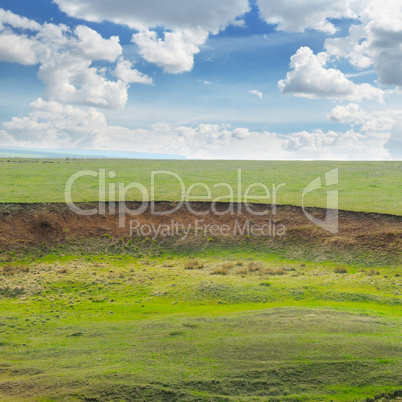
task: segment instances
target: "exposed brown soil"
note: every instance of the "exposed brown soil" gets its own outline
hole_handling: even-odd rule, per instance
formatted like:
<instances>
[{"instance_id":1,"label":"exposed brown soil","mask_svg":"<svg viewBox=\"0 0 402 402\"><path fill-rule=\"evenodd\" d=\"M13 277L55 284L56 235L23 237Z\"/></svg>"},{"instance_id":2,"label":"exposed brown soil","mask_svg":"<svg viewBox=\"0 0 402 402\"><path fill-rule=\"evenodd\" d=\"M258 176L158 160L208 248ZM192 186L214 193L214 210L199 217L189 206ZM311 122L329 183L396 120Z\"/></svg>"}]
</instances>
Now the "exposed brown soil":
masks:
<instances>
[{"instance_id":1,"label":"exposed brown soil","mask_svg":"<svg viewBox=\"0 0 402 402\"><path fill-rule=\"evenodd\" d=\"M211 240L223 238L238 242L253 239L260 239L270 245L309 244L331 250L350 249L369 250L391 256L397 260L401 258L402 244L402 216L343 211L339 211L339 233L332 234L309 221L300 207L288 206L277 206L276 214L272 213L271 206L257 204L249 205L252 210L258 212L269 212L264 216L257 216L247 211L243 204L242 211L238 214L238 205L234 204L234 214L228 213L229 204L220 204L216 207L217 213L212 212L210 203L190 203L191 212L184 203L176 212L162 216L152 213L150 204L144 212L137 216L125 215L125 226L119 227L119 213L88 216L81 216L71 211L66 204L0 204L0 249L6 251L32 248L44 243L51 245L59 245L79 239L93 240L106 238L119 239L131 236L149 238L164 241L174 238L179 242L196 242L195 238L202 237ZM175 208L177 204L166 202L159 202L154 204L156 213L165 213ZM307 211L319 219L325 219L326 210L312 208ZM77 205L84 210L99 208L98 203ZM140 207L140 203L127 203L127 208L134 210ZM184 240L183 227L190 230ZM156 233L157 228L164 229L164 233ZM109 205L105 204L105 211L109 211ZM223 236L218 229L224 228ZM133 230L130 234L130 220ZM203 215L197 216L194 211Z\"/></svg>"}]
</instances>

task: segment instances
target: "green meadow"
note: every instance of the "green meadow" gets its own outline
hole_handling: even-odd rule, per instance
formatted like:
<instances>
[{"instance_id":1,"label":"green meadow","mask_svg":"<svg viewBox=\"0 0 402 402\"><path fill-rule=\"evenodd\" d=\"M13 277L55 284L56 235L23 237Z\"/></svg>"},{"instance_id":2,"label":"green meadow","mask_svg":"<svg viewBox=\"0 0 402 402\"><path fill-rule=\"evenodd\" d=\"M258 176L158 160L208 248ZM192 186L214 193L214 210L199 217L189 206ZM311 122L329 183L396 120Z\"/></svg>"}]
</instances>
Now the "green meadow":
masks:
<instances>
[{"instance_id":1,"label":"green meadow","mask_svg":"<svg viewBox=\"0 0 402 402\"><path fill-rule=\"evenodd\" d=\"M343 248L334 248L333 253L319 253L320 242L309 250L299 250L305 243L289 244L289 250L271 248L246 237L242 240L224 243L210 239L181 247L141 238L121 239L105 234L99 240L83 232L82 237L51 245L51 225L36 233L41 240L35 246L13 249L13 232L0 251L0 402L41 402L218 401L358 402L399 401L402 396L402 323L401 319L402 267L397 255L384 259L387 250L376 245L366 258L342 259ZM311 181L338 167L340 209L401 215L401 163L265 162L76 160L3 160L1 164L1 203L47 203L64 201L64 186L69 177L78 171L103 169L116 172L116 177L105 184L141 182L149 190L151 171L168 170L182 176L186 187L201 181L211 187L222 182L237 186L238 169L242 169L243 189L255 182L287 186L278 193L278 203L300 205L302 191ZM74 201L93 201L99 198L97 178L87 176L77 181L74 188ZM158 182L157 200L178 200L177 182L164 178ZM309 194L308 206L325 206L326 187ZM389 234L398 245L401 232ZM222 196L225 189L215 189L214 196ZM2 219L13 219L6 210Z\"/></svg>"},{"instance_id":2,"label":"green meadow","mask_svg":"<svg viewBox=\"0 0 402 402\"><path fill-rule=\"evenodd\" d=\"M65 202L64 191L68 178L80 171L97 171L104 168L106 175L106 199L109 199L110 184L116 184L115 200L118 199L118 183L122 183L126 186L132 183L142 183L151 198L151 172L170 171L182 178L186 192L194 183L204 183L211 191L212 198L230 196L227 186L214 186L220 183L228 183L233 189L233 197L235 201L244 200L245 191L251 184L261 183L267 186L270 192L270 198L266 197L266 191L261 187L254 187L249 190L247 199L270 204L273 200L273 186L285 185L277 191L276 204L301 205L303 189L312 181L318 177L322 179L323 187L305 195L305 206L326 207L326 191L334 189L339 190L339 209L346 210L384 213L402 215L402 162L277 162L255 161L169 161L153 160L61 159L57 160L27 159L0 159L0 203L15 202L22 203ZM73 201L80 202L98 201L99 197L99 177L87 176L77 178L72 187ZM176 201L181 198L182 192L179 181L173 175L155 175L155 200ZM336 168L339 168L339 185L325 188L324 174ZM207 193L205 189L198 187L192 189L189 194L192 200L199 199L206 200ZM125 196L127 200L142 200L143 196L138 190L130 189ZM108 176L111 171L117 175L112 180ZM239 169L241 169L241 183L239 187ZM253 196L266 198L253 198Z\"/></svg>"},{"instance_id":3,"label":"green meadow","mask_svg":"<svg viewBox=\"0 0 402 402\"><path fill-rule=\"evenodd\" d=\"M227 400L318 401L362 401L380 394L394 395L400 387L401 360L400 271L395 267L368 268L330 263L295 262L272 256L232 249L229 253L178 255L138 258L120 255L103 255L80 257L51 255L34 260L4 265L0 274L0 351L0 395L2 401L125 401L144 400L221 401Z\"/></svg>"}]
</instances>

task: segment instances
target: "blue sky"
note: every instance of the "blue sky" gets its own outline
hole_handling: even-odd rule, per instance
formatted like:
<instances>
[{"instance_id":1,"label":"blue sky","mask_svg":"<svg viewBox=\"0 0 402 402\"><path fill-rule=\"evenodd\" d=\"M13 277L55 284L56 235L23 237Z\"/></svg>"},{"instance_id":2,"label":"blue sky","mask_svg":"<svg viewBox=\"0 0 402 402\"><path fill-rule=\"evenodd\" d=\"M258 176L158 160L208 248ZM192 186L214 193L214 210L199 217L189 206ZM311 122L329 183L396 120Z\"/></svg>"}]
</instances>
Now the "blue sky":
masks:
<instances>
[{"instance_id":1,"label":"blue sky","mask_svg":"<svg viewBox=\"0 0 402 402\"><path fill-rule=\"evenodd\" d=\"M397 0L388 0L380 4L374 0L311 1L237 0L134 0L36 0L2 0L0 8L0 146L48 149L75 149L105 152L130 151L208 159L296 159L400 160L402 153L401 137L402 129L402 45L402 7Z\"/></svg>"}]
</instances>

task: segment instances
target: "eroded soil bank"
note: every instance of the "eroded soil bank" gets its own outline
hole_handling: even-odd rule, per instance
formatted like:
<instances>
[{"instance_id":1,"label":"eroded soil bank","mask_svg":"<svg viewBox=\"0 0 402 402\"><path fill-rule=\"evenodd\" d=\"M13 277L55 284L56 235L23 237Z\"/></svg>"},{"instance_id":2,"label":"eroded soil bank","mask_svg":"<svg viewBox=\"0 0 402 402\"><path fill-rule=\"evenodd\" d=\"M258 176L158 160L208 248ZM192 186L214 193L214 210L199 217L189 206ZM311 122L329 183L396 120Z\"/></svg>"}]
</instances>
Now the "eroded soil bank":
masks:
<instances>
[{"instance_id":1,"label":"eroded soil bank","mask_svg":"<svg viewBox=\"0 0 402 402\"><path fill-rule=\"evenodd\" d=\"M402 240L402 217L380 214L339 211L338 232L334 234L312 222L300 207L288 206L277 206L275 211L269 205L253 204L248 206L235 204L232 211L229 204L192 203L180 205L168 202L158 202L153 205L149 204L140 214L119 213L120 206L116 204L114 213L110 210L111 204L101 205L96 203L76 204L83 211L97 210L96 214L86 216L75 213L65 204L0 204L0 249L4 252L54 247L64 247L80 244L86 244L117 247L116 240L127 251L129 245L140 242L177 248L200 249L221 244L257 244L267 251L271 249L292 250L290 257L301 257L308 252L308 257L317 260L324 260L331 254L341 255L350 261L359 254L358 262L375 261L392 265L401 262ZM322 222L326 219L326 210L311 207L307 212ZM138 203L127 203L126 208L132 211L139 210L142 205Z\"/></svg>"}]
</instances>

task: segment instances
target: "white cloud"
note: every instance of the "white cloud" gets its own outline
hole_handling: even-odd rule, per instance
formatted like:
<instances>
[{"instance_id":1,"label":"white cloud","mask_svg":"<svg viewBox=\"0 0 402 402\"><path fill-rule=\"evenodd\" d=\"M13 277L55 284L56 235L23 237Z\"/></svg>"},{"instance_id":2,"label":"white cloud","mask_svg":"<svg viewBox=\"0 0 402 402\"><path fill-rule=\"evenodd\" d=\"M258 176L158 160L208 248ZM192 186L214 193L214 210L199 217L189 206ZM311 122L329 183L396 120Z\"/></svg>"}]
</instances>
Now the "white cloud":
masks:
<instances>
[{"instance_id":1,"label":"white cloud","mask_svg":"<svg viewBox=\"0 0 402 402\"><path fill-rule=\"evenodd\" d=\"M354 126L361 125L360 131L375 137L383 137L387 135L389 136L391 132L398 123L402 121L402 110L390 110L374 111L368 112L362 109L359 105L352 103L346 106L337 106L332 110L328 116L328 118L335 122L346 123L352 123Z\"/></svg>"},{"instance_id":2,"label":"white cloud","mask_svg":"<svg viewBox=\"0 0 402 402\"><path fill-rule=\"evenodd\" d=\"M96 67L93 63L99 59L113 64L122 54L122 48L119 42L119 38L115 36L105 39L97 32L85 26L81 26L71 29L63 25L46 24L42 25L35 22L0 9L0 61L16 62L28 65L39 64L38 78L47 85L43 97L47 101L57 101L65 104L82 105L88 105L116 109L123 108L127 101L127 91L129 82L148 84L152 82L150 78L131 68L130 61L120 61L114 71L117 80L110 80L107 76L107 69Z\"/></svg>"},{"instance_id":3,"label":"white cloud","mask_svg":"<svg viewBox=\"0 0 402 402\"><path fill-rule=\"evenodd\" d=\"M298 132L286 136L266 131L256 132L243 127L233 128L228 124L200 124L194 127L164 123L159 123L145 129L129 129L122 127L108 125L105 116L93 108L84 109L53 102L48 102L40 98L31 104L32 110L28 117L14 118L10 122L3 123L0 135L3 144L26 147L67 148L121 150L141 152L181 154L191 158L218 159L257 159L272 160L291 159L374 160L389 159L390 152L385 148L386 144L393 144L399 136L395 134L389 141L390 133L377 133L349 130L345 133L332 131L326 132L319 130Z\"/></svg>"},{"instance_id":4,"label":"white cloud","mask_svg":"<svg viewBox=\"0 0 402 402\"><path fill-rule=\"evenodd\" d=\"M349 36L344 38L335 38L329 39L324 43L328 53L338 58L346 58L354 66L358 68L367 68L373 66L379 78L380 83L384 85L398 86L402 86L402 69L400 68L402 61L402 3L398 0L388 0L381 2L370 0L363 3L359 8L360 20L360 24L352 25L349 30ZM355 6L357 10L359 2L355 2Z\"/></svg>"},{"instance_id":5,"label":"white cloud","mask_svg":"<svg viewBox=\"0 0 402 402\"><path fill-rule=\"evenodd\" d=\"M113 63L122 53L122 48L119 42L119 37L113 36L109 39L105 39L97 32L83 25L75 27L74 33L77 39L72 41L75 49L70 52L72 55L81 57L92 61L97 60L105 60Z\"/></svg>"},{"instance_id":6,"label":"white cloud","mask_svg":"<svg viewBox=\"0 0 402 402\"><path fill-rule=\"evenodd\" d=\"M386 143L385 148L389 150L389 152L394 160L397 160L402 161L402 119L392 130L392 132L388 142Z\"/></svg>"},{"instance_id":7,"label":"white cloud","mask_svg":"<svg viewBox=\"0 0 402 402\"><path fill-rule=\"evenodd\" d=\"M134 83L149 84L153 84L153 79L133 68L133 63L128 60L121 60L117 65L113 73L119 79L126 83Z\"/></svg>"},{"instance_id":8,"label":"white cloud","mask_svg":"<svg viewBox=\"0 0 402 402\"><path fill-rule=\"evenodd\" d=\"M269 23L276 24L278 30L292 32L302 32L308 29L315 29L331 34L336 34L336 29L331 19L351 18L355 19L349 30L349 37L336 37L327 39L325 45L328 55L349 60L350 64L358 69L374 68L379 78L379 83L383 85L396 86L402 86L402 71L400 67L402 63L402 4L400 0L341 0L337 1L327 0L318 0L313 2L309 0L284 0L280 1L264 0L257 0L262 18Z\"/></svg>"},{"instance_id":9,"label":"white cloud","mask_svg":"<svg viewBox=\"0 0 402 402\"><path fill-rule=\"evenodd\" d=\"M190 71L193 67L195 54L199 53L201 45L205 43L210 33L216 34L230 24L240 25L238 17L249 11L249 0L189 0L146 0L116 0L112 2L104 0L54 0L61 10L72 16L98 22L108 20L120 24L124 24L139 31L139 33L133 35L132 41L139 46L139 52L144 59L163 68L165 72L175 74ZM163 37L158 37L156 32L151 29L157 27L164 27Z\"/></svg>"},{"instance_id":10,"label":"white cloud","mask_svg":"<svg viewBox=\"0 0 402 402\"><path fill-rule=\"evenodd\" d=\"M279 1L265 0L257 0L262 18L267 22L271 24L277 24L277 29L283 31L302 32L307 29L314 29L331 34L336 33L336 28L328 19L341 18L355 18L356 14L350 5L351 0L318 0L314 1L308 0L283 0Z\"/></svg>"},{"instance_id":11,"label":"white cloud","mask_svg":"<svg viewBox=\"0 0 402 402\"><path fill-rule=\"evenodd\" d=\"M22 17L11 12L11 11L0 9L0 30L4 28L3 25L9 25L15 28L21 28L27 30L32 30L36 31L40 30L41 25L38 23L25 17Z\"/></svg>"},{"instance_id":12,"label":"white cloud","mask_svg":"<svg viewBox=\"0 0 402 402\"><path fill-rule=\"evenodd\" d=\"M263 97L263 93L257 90L251 90L247 92L254 95L255 95L260 99L264 98Z\"/></svg>"},{"instance_id":13,"label":"white cloud","mask_svg":"<svg viewBox=\"0 0 402 402\"><path fill-rule=\"evenodd\" d=\"M14 118L9 122L3 123L3 130L0 132L13 138L12 144L29 147L28 146L58 148L84 148L88 146L98 148L107 144L106 140L109 140L107 123L104 115L93 108L85 110L67 105L63 105L54 101L50 102L45 101L40 98L31 104L32 111L28 117Z\"/></svg>"},{"instance_id":14,"label":"white cloud","mask_svg":"<svg viewBox=\"0 0 402 402\"><path fill-rule=\"evenodd\" d=\"M37 63L37 60L35 50L34 50L36 42L30 39L24 35L17 35L13 33L9 32L2 32L0 35L0 61L4 61L26 65L33 65Z\"/></svg>"},{"instance_id":15,"label":"white cloud","mask_svg":"<svg viewBox=\"0 0 402 402\"><path fill-rule=\"evenodd\" d=\"M301 132L292 134L288 140L283 144L283 148L293 154L296 159L310 159L333 160L380 160L389 159L389 152L384 148L387 138L378 138L372 137L350 130L345 133L330 131L325 133L321 130L316 130L312 132Z\"/></svg>"},{"instance_id":16,"label":"white cloud","mask_svg":"<svg viewBox=\"0 0 402 402\"><path fill-rule=\"evenodd\" d=\"M363 120L365 116L365 112L361 109L359 105L354 103L351 103L346 106L341 106L339 105L334 108L328 116L332 121L337 122L343 123L358 122Z\"/></svg>"},{"instance_id":17,"label":"white cloud","mask_svg":"<svg viewBox=\"0 0 402 402\"><path fill-rule=\"evenodd\" d=\"M132 41L139 46L141 56L146 60L163 68L165 72L174 74L186 72L192 70L194 62L194 55L200 52L199 47L207 40L208 32L201 30L191 30L167 32L164 33L164 38L158 38L156 32L146 30L133 35Z\"/></svg>"},{"instance_id":18,"label":"white cloud","mask_svg":"<svg viewBox=\"0 0 402 402\"><path fill-rule=\"evenodd\" d=\"M183 31L195 29L199 29L215 33L236 21L237 17L247 12L249 8L248 0L163 0L116 0L112 2L107 0L54 0L60 9L69 15L91 21L101 22L107 20L120 24L124 24L139 31L145 31L149 28L162 26L167 29Z\"/></svg>"},{"instance_id":19,"label":"white cloud","mask_svg":"<svg viewBox=\"0 0 402 402\"><path fill-rule=\"evenodd\" d=\"M278 82L279 87L284 94L290 93L296 96L310 98L324 98L354 101L360 101L363 99L370 99L383 102L383 91L368 84L356 84L352 81L347 79L341 71L331 68L324 68L328 60L327 54L321 53L314 55L313 51L307 47L301 47L296 54L291 57L291 65L292 71L289 72L286 79Z\"/></svg>"}]
</instances>

